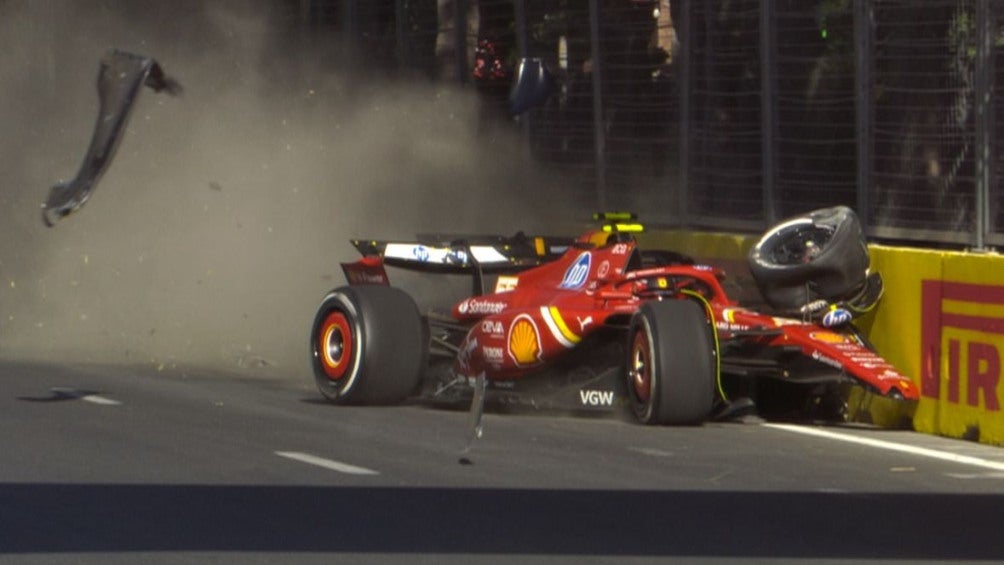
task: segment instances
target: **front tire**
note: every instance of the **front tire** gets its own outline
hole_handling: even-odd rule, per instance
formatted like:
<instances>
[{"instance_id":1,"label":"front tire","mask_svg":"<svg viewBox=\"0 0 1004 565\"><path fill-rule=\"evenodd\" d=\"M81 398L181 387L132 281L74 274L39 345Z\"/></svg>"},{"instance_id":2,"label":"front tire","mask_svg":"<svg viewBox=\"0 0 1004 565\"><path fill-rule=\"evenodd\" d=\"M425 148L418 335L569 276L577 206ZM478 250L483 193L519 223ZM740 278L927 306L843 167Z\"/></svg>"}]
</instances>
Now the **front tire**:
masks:
<instances>
[{"instance_id":1,"label":"front tire","mask_svg":"<svg viewBox=\"0 0 1004 565\"><path fill-rule=\"evenodd\" d=\"M768 230L751 250L748 259L751 273L767 303L781 312L796 312L805 305L820 299L834 302L849 298L860 291L865 282L870 262L865 238L858 217L849 207L837 206L816 211L784 221Z\"/></svg>"},{"instance_id":2,"label":"front tire","mask_svg":"<svg viewBox=\"0 0 1004 565\"><path fill-rule=\"evenodd\" d=\"M415 303L409 295L397 288L373 285L341 287L330 292L323 300L314 319L311 336L312 365L316 383L323 397L337 404L395 404L404 401L417 390L425 363L427 347L424 323Z\"/></svg>"},{"instance_id":3,"label":"front tire","mask_svg":"<svg viewBox=\"0 0 1004 565\"><path fill-rule=\"evenodd\" d=\"M634 316L629 334L627 369L627 388L634 415L640 423L650 425L698 425L708 418L713 406L717 374L713 329L703 308L692 300L674 299L665 301L651 301L644 304Z\"/></svg>"}]
</instances>

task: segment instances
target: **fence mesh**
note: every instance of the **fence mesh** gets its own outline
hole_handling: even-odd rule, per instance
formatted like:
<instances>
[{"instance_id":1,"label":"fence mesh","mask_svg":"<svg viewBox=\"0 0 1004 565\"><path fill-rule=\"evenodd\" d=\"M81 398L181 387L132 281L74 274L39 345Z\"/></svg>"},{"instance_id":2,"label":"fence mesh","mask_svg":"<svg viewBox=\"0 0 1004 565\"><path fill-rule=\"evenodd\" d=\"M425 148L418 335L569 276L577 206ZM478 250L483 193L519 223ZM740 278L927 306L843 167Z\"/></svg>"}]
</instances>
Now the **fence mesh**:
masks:
<instances>
[{"instance_id":1,"label":"fence mesh","mask_svg":"<svg viewBox=\"0 0 1004 565\"><path fill-rule=\"evenodd\" d=\"M969 232L974 229L974 88L975 31L972 0L929 0L921 4L905 0L884 0L875 4L875 20L873 142L873 222L882 227L935 230L949 232Z\"/></svg>"},{"instance_id":2,"label":"fence mesh","mask_svg":"<svg viewBox=\"0 0 1004 565\"><path fill-rule=\"evenodd\" d=\"M1004 96L998 94L1004 85L1004 35L1001 30L1004 26L1004 3L996 0L991 4L991 14L992 20L989 24L993 46L991 58L988 63L991 67L990 76L991 83L990 90L994 93L990 110L991 121L990 125L991 163L991 179L987 193L988 242L999 247L1004 245L1004 180L1004 106Z\"/></svg>"},{"instance_id":3,"label":"fence mesh","mask_svg":"<svg viewBox=\"0 0 1004 565\"><path fill-rule=\"evenodd\" d=\"M645 207L647 216L658 222L757 230L773 219L841 203L857 207L870 233L884 238L959 244L977 242L1004 245L1001 179L1004 175L1004 153L999 147L1004 100L998 95L1003 0L506 0L288 0L312 26L349 35L368 63L473 86L497 121L524 128L529 149L542 162L558 168L599 205ZM558 78L558 90L548 103L515 123L504 109L516 59L524 55L542 58ZM989 29L987 49L979 49L980 25Z\"/></svg>"},{"instance_id":4,"label":"fence mesh","mask_svg":"<svg viewBox=\"0 0 1004 565\"><path fill-rule=\"evenodd\" d=\"M774 148L777 152L776 191L780 214L787 217L813 208L854 203L856 184L855 71L854 22L846 3L816 5L796 0L777 2L774 23L777 48L774 67L765 78L775 82L777 97L777 140Z\"/></svg>"},{"instance_id":5,"label":"fence mesh","mask_svg":"<svg viewBox=\"0 0 1004 565\"><path fill-rule=\"evenodd\" d=\"M758 219L762 216L761 101L758 0L692 2L685 32L690 42L689 107L687 134L689 149L687 184L687 211L700 217L723 219Z\"/></svg>"}]
</instances>

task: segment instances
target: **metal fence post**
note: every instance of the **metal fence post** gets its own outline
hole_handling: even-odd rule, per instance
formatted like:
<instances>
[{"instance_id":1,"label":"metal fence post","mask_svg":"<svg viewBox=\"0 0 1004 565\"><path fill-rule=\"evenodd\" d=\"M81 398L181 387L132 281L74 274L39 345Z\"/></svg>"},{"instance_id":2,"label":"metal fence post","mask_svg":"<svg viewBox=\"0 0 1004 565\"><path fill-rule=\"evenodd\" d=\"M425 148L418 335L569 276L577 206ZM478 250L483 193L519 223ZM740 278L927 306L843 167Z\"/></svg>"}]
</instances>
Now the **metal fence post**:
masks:
<instances>
[{"instance_id":1,"label":"metal fence post","mask_svg":"<svg viewBox=\"0 0 1004 565\"><path fill-rule=\"evenodd\" d=\"M467 41L468 29L468 0L455 0L455 12L454 17L455 35L454 39L456 70L456 78L460 84L466 84L468 79Z\"/></svg>"},{"instance_id":2,"label":"metal fence post","mask_svg":"<svg viewBox=\"0 0 1004 565\"><path fill-rule=\"evenodd\" d=\"M857 212L867 232L872 225L870 211L871 173L873 147L871 134L873 107L871 80L873 37L873 16L871 0L854 0L855 79L856 101L856 146L857 150L856 201Z\"/></svg>"},{"instance_id":3,"label":"metal fence post","mask_svg":"<svg viewBox=\"0 0 1004 565\"><path fill-rule=\"evenodd\" d=\"M680 49L679 58L678 82L679 116L679 147L678 151L679 179L678 191L679 221L680 226L685 225L688 215L689 201L690 129L691 124L690 107L692 63L691 59L693 52L691 41L691 31L692 19L691 2L684 0L680 9L680 22L674 24Z\"/></svg>"},{"instance_id":4,"label":"metal fence post","mask_svg":"<svg viewBox=\"0 0 1004 565\"><path fill-rule=\"evenodd\" d=\"M764 216L768 226L777 223L777 202L775 187L777 179L775 158L776 154L776 79L775 4L774 0L760 0L760 23L759 27L760 43L761 117L761 152L762 200Z\"/></svg>"},{"instance_id":5,"label":"metal fence post","mask_svg":"<svg viewBox=\"0 0 1004 565\"><path fill-rule=\"evenodd\" d=\"M989 196L991 185L992 158L990 133L992 129L991 120L993 73L992 55L994 38L990 0L976 0L976 58L974 83L975 97L975 184L974 207L975 220L973 245L978 250L985 250L990 227L989 214Z\"/></svg>"},{"instance_id":6,"label":"metal fence post","mask_svg":"<svg viewBox=\"0 0 1004 565\"><path fill-rule=\"evenodd\" d=\"M405 69L409 67L409 36L407 23L408 17L407 0L395 0L395 27L396 49L395 48L396 61L399 69Z\"/></svg>"},{"instance_id":7,"label":"metal fence post","mask_svg":"<svg viewBox=\"0 0 1004 565\"><path fill-rule=\"evenodd\" d=\"M606 210L606 166L605 129L602 94L602 50L600 44L600 5L599 0L590 0L590 35L592 67L593 121L595 151L594 156L595 161L596 203L600 210Z\"/></svg>"},{"instance_id":8,"label":"metal fence post","mask_svg":"<svg viewBox=\"0 0 1004 565\"><path fill-rule=\"evenodd\" d=\"M529 28L527 19L526 4L526 0L513 0L514 20L517 52L520 58L525 58L529 56Z\"/></svg>"},{"instance_id":9,"label":"metal fence post","mask_svg":"<svg viewBox=\"0 0 1004 565\"><path fill-rule=\"evenodd\" d=\"M348 55L348 61L355 61L355 52L359 48L358 43L359 25L357 0L345 0L341 7L340 19L343 23L342 41L343 55Z\"/></svg>"},{"instance_id":10,"label":"metal fence post","mask_svg":"<svg viewBox=\"0 0 1004 565\"><path fill-rule=\"evenodd\" d=\"M529 57L529 25L526 7L526 0L513 0L516 42L518 57L522 59ZM520 133L523 139L523 146L524 155L528 158L532 158L533 151L530 127L530 113L527 112L522 115L517 117Z\"/></svg>"}]
</instances>

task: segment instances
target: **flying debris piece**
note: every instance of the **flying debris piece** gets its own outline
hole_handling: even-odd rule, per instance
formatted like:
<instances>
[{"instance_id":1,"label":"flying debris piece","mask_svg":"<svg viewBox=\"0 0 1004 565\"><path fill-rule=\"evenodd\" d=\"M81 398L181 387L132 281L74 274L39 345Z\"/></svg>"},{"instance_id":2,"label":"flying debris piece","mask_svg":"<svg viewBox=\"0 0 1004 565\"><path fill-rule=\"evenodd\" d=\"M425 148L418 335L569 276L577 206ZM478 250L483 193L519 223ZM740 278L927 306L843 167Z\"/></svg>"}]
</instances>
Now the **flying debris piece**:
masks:
<instances>
[{"instance_id":1,"label":"flying debris piece","mask_svg":"<svg viewBox=\"0 0 1004 565\"><path fill-rule=\"evenodd\" d=\"M156 92L164 91L173 96L181 93L181 86L165 74L157 62L152 58L112 49L105 54L100 63L97 84L100 105L99 112L91 142L79 171L73 180L53 186L42 208L43 222L51 227L60 219L79 209L88 200L98 181L110 163L120 139L134 101L142 85L146 85Z\"/></svg>"},{"instance_id":2,"label":"flying debris piece","mask_svg":"<svg viewBox=\"0 0 1004 565\"><path fill-rule=\"evenodd\" d=\"M469 453L474 441L481 438L483 433L483 417L487 385L486 375L482 372L476 379L474 385L474 394L472 399L471 408L468 425L469 429L469 436L465 447L463 453Z\"/></svg>"}]
</instances>

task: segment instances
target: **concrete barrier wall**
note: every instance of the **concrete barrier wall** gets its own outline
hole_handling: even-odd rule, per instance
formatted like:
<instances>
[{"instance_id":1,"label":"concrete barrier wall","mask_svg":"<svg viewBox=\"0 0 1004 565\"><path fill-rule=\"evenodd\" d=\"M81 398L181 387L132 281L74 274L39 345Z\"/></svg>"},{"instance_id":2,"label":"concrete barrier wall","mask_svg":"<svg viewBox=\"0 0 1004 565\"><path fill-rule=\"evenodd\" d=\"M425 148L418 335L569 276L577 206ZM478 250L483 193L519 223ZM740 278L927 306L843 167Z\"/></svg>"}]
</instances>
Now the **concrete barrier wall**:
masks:
<instances>
[{"instance_id":1,"label":"concrete barrier wall","mask_svg":"<svg viewBox=\"0 0 1004 565\"><path fill-rule=\"evenodd\" d=\"M990 444L1004 445L1004 384L1002 380L1002 359L1004 352L1004 256L870 245L872 268L882 274L885 284L885 295L875 310L857 322L880 353L920 386L923 395L913 422L915 430L927 433L971 439ZM744 295L735 296L746 303L758 300L746 263L746 254L757 238L725 234L666 231L644 234L640 239L644 246L679 250L701 261L725 268Z\"/></svg>"}]
</instances>

